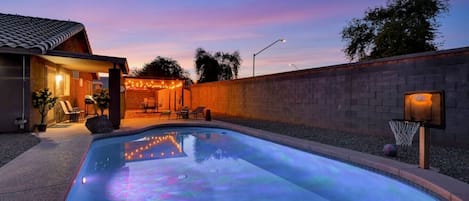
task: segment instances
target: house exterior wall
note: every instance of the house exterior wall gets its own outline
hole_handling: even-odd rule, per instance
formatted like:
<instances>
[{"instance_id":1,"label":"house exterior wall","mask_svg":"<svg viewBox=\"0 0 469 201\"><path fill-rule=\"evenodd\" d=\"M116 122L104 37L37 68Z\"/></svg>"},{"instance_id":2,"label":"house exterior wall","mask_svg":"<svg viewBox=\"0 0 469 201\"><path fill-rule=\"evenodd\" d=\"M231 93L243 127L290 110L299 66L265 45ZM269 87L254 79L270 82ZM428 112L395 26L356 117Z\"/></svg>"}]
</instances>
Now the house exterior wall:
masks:
<instances>
[{"instance_id":1,"label":"house exterior wall","mask_svg":"<svg viewBox=\"0 0 469 201\"><path fill-rule=\"evenodd\" d=\"M84 99L85 95L93 95L93 88L92 90L93 85L92 80L93 82L93 77L91 73L79 72L78 78L74 78L72 82L71 91L72 89L70 101L72 105L80 108L80 110L85 110L85 104ZM90 105L88 109L93 110L93 114L95 112L94 111L91 105ZM82 81L79 80L81 79ZM80 84L81 81L81 86Z\"/></svg>"},{"instance_id":2,"label":"house exterior wall","mask_svg":"<svg viewBox=\"0 0 469 201\"><path fill-rule=\"evenodd\" d=\"M125 93L125 101L126 109L134 110L137 109L142 109L141 104L144 100L144 98L148 98L151 97L155 98L156 103L158 100L158 95L157 91L151 90L126 90Z\"/></svg>"},{"instance_id":3,"label":"house exterior wall","mask_svg":"<svg viewBox=\"0 0 469 201\"><path fill-rule=\"evenodd\" d=\"M158 110L171 110L173 111L182 109L182 90L181 86L176 88L172 89L163 89L158 91L158 104L162 106L158 108L160 109Z\"/></svg>"},{"instance_id":4,"label":"house exterior wall","mask_svg":"<svg viewBox=\"0 0 469 201\"><path fill-rule=\"evenodd\" d=\"M32 92L48 87L54 96L56 96L55 89L55 85L51 86L55 81L51 74L55 76L55 72L51 72L51 70L57 71L57 67L55 64L36 56L31 56L30 65L30 87L31 91L28 97L27 105L31 105L32 102L31 97ZM40 116L39 112L35 109L31 107L31 114L29 118L29 129L33 130L35 124L40 124ZM50 110L48 114L46 119L47 123L51 123L55 121L55 114L57 113L57 109L55 108Z\"/></svg>"},{"instance_id":5,"label":"house exterior wall","mask_svg":"<svg viewBox=\"0 0 469 201\"><path fill-rule=\"evenodd\" d=\"M213 112L242 117L299 124L341 132L349 132L364 135L393 135L388 124L389 120L397 118L403 119L404 92L418 91L445 90L446 127L444 130L436 129L430 129L433 143L459 145L469 147L469 125L466 121L469 117L469 48L461 48L453 50L409 55L364 62L340 65L244 79L193 85L192 89L192 107L205 106Z\"/></svg>"},{"instance_id":6,"label":"house exterior wall","mask_svg":"<svg viewBox=\"0 0 469 201\"><path fill-rule=\"evenodd\" d=\"M12 132L16 132L19 130L19 126L14 123L16 119L22 117L23 107L23 55L7 54L0 54L0 90L3 94L3 98L0 98L0 110L2 114L0 116L0 133ZM26 119L28 119L30 111L30 103L29 76L29 56L24 56L25 69L25 79L24 83L25 89L25 103L24 114ZM26 128L29 126L26 123Z\"/></svg>"},{"instance_id":7,"label":"house exterior wall","mask_svg":"<svg viewBox=\"0 0 469 201\"><path fill-rule=\"evenodd\" d=\"M65 117L64 112L59 103L59 101L63 101L67 100L71 102L73 106L77 106L77 95L80 89L77 79L74 79L72 71L61 67L53 63L39 57L35 56L31 56L30 68L31 72L31 81L30 85L33 92L34 91L47 87L52 92L53 96L59 97L54 108L50 110L47 116L47 123L51 123L60 122L66 120L66 115ZM34 108L31 112L30 121L31 122L30 129L33 129L34 124L40 123L40 115ZM59 82L55 79L57 74L63 76L63 80ZM31 102L31 97L29 97L28 104L32 103ZM84 106L80 109L84 110Z\"/></svg>"},{"instance_id":8,"label":"house exterior wall","mask_svg":"<svg viewBox=\"0 0 469 201\"><path fill-rule=\"evenodd\" d=\"M63 68L53 63L39 57L33 56L31 58L31 88L33 91L48 87L52 91L53 95L58 97L58 101L68 100L72 105L74 107L79 107L81 111L85 111L84 99L85 95L93 95L92 84L93 77L92 73L82 72L74 72L65 68ZM57 102L53 110L48 113L48 123L61 122L67 119L59 103ZM57 88L57 84L62 84L55 81L55 75L59 74L70 78L67 80L63 80L69 89L68 93L64 94L58 94L56 90ZM33 110L29 121L33 123L31 126L40 122L40 117L37 111ZM92 105L88 105L89 114L94 114L94 109ZM51 78L50 74L51 72L53 75ZM80 86L80 79L82 80ZM31 99L27 102L30 103ZM53 86L50 86L52 82Z\"/></svg>"}]
</instances>

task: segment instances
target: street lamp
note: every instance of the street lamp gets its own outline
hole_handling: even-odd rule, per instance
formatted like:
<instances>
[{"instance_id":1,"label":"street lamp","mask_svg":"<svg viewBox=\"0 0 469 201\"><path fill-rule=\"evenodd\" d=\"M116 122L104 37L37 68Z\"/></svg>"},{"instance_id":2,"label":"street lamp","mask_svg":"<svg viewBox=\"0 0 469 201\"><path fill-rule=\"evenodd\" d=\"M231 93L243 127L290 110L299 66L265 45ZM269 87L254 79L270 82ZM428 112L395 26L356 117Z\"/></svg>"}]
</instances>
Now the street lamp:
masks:
<instances>
[{"instance_id":1,"label":"street lamp","mask_svg":"<svg viewBox=\"0 0 469 201\"><path fill-rule=\"evenodd\" d=\"M264 48L256 53L253 54L253 78L255 75L255 59L256 55L260 54L262 52L275 44L279 42L286 42L286 40L284 39L279 39L275 41Z\"/></svg>"},{"instance_id":2,"label":"street lamp","mask_svg":"<svg viewBox=\"0 0 469 201\"><path fill-rule=\"evenodd\" d=\"M298 70L297 66L295 64L291 63L290 65L289 63L289 66L293 67Z\"/></svg>"}]
</instances>

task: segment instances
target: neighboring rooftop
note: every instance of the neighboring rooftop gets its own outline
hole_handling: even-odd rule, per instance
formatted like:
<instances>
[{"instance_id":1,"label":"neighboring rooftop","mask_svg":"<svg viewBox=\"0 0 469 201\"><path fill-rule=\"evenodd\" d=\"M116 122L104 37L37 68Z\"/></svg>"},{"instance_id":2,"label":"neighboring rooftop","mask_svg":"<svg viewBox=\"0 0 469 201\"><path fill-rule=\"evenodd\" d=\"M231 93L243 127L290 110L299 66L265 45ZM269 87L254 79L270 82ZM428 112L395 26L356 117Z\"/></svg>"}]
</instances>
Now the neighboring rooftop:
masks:
<instances>
[{"instance_id":1,"label":"neighboring rooftop","mask_svg":"<svg viewBox=\"0 0 469 201\"><path fill-rule=\"evenodd\" d=\"M84 25L80 23L71 21L64 21L58 20L24 16L0 13L0 47L33 49L38 48L43 55L49 50L53 49L76 34L84 30Z\"/></svg>"}]
</instances>

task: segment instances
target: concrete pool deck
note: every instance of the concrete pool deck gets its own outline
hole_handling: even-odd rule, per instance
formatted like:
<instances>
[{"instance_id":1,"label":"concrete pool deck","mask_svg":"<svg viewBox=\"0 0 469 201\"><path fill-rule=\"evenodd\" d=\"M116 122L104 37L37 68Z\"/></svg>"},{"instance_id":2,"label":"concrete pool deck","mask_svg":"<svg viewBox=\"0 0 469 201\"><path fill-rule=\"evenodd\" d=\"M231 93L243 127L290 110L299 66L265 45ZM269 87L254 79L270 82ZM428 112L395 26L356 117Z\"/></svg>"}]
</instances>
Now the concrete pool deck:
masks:
<instances>
[{"instance_id":1,"label":"concrete pool deck","mask_svg":"<svg viewBox=\"0 0 469 201\"><path fill-rule=\"evenodd\" d=\"M75 124L68 124L62 128L48 128L47 132L39 134L41 142L0 168L0 200L63 200L87 150L94 137L110 136L106 134L92 136L82 123ZM124 135L145 130L152 125L166 125L170 124L189 125L199 125L225 128L237 131L301 149L329 156L341 160L365 166L382 171L388 174L403 178L434 192L446 200L469 200L469 184L460 181L433 171L420 169L416 166L373 155L290 137L265 131L218 121L209 122L201 120L161 120L157 118L142 118L138 119L124 119L120 129L110 135Z\"/></svg>"}]
</instances>

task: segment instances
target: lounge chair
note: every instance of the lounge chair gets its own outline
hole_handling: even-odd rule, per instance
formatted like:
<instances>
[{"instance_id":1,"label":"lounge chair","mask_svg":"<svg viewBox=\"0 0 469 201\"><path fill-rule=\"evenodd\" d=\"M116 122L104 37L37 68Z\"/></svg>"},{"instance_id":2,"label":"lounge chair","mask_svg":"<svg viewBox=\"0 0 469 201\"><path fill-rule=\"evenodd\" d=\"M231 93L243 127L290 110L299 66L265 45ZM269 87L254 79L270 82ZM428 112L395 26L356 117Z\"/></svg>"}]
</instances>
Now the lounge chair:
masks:
<instances>
[{"instance_id":1,"label":"lounge chair","mask_svg":"<svg viewBox=\"0 0 469 201\"><path fill-rule=\"evenodd\" d=\"M80 108L78 107L72 107L71 103L67 100L66 99L65 103L67 107L68 111L80 112Z\"/></svg>"},{"instance_id":2,"label":"lounge chair","mask_svg":"<svg viewBox=\"0 0 469 201\"><path fill-rule=\"evenodd\" d=\"M72 111L69 111L67 107L65 102L64 101L60 101L60 104L62 109L64 113L64 114L69 116L69 122L77 122L78 120L79 114L80 116L80 111L76 112Z\"/></svg>"},{"instance_id":3,"label":"lounge chair","mask_svg":"<svg viewBox=\"0 0 469 201\"><path fill-rule=\"evenodd\" d=\"M71 103L67 100L65 100L65 103L69 112L79 113L78 114L78 118L80 118L81 117L81 113L85 113L84 112L82 109L81 111L79 107L72 107Z\"/></svg>"},{"instance_id":4,"label":"lounge chair","mask_svg":"<svg viewBox=\"0 0 469 201\"><path fill-rule=\"evenodd\" d=\"M199 114L203 115L201 116L204 117L204 111L205 107L203 106L199 106L197 107L188 114L192 114L193 115L196 120L198 116L198 114Z\"/></svg>"}]
</instances>

